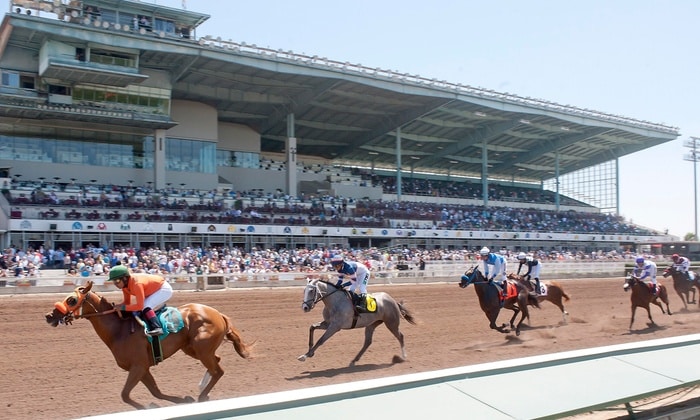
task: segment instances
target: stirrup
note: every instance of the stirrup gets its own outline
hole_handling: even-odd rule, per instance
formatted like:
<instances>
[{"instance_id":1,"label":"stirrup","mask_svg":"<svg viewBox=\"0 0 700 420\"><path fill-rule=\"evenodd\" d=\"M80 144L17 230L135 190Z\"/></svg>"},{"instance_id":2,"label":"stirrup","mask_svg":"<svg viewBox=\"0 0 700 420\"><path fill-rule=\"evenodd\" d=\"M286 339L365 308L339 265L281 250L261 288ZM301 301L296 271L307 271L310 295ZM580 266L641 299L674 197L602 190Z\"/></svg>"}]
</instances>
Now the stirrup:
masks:
<instances>
[{"instance_id":1,"label":"stirrup","mask_svg":"<svg viewBox=\"0 0 700 420\"><path fill-rule=\"evenodd\" d=\"M154 328L156 329L148 330L146 331L146 335L151 336L159 336L163 334L163 332L162 328Z\"/></svg>"}]
</instances>

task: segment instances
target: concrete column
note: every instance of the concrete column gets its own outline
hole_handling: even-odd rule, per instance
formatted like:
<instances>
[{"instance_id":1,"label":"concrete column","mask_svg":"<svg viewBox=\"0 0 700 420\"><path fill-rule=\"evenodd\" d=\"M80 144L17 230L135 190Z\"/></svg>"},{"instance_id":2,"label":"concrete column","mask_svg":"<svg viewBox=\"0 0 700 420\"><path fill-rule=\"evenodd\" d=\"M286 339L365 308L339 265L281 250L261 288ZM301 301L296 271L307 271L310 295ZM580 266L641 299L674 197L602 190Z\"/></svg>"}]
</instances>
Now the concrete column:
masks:
<instances>
[{"instance_id":1,"label":"concrete column","mask_svg":"<svg viewBox=\"0 0 700 420\"><path fill-rule=\"evenodd\" d=\"M155 146L154 149L154 188L157 190L165 188L166 182L166 152L165 154L166 146L166 130L162 129L156 129L154 135Z\"/></svg>"},{"instance_id":2,"label":"concrete column","mask_svg":"<svg viewBox=\"0 0 700 420\"><path fill-rule=\"evenodd\" d=\"M295 115L291 113L287 115L287 138L285 146L286 161L287 163L286 168L285 183L286 193L291 197L297 197L297 140L295 136Z\"/></svg>"}]
</instances>

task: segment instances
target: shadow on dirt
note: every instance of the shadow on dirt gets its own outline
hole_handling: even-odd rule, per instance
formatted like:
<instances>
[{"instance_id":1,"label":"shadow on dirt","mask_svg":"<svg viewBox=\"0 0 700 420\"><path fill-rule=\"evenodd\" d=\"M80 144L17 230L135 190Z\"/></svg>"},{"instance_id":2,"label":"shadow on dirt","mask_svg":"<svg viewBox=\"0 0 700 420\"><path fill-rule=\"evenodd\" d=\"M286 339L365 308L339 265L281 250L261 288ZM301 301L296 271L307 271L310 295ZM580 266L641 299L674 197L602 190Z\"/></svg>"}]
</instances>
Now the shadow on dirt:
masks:
<instances>
[{"instance_id":1,"label":"shadow on dirt","mask_svg":"<svg viewBox=\"0 0 700 420\"><path fill-rule=\"evenodd\" d=\"M339 376L337 375L349 374L367 371L373 371L379 369L384 369L392 367L396 363L385 363L383 364L372 364L351 366L340 368L336 368L317 371L309 371L301 372L301 374L290 378L286 378L287 381L319 378L329 378Z\"/></svg>"}]
</instances>

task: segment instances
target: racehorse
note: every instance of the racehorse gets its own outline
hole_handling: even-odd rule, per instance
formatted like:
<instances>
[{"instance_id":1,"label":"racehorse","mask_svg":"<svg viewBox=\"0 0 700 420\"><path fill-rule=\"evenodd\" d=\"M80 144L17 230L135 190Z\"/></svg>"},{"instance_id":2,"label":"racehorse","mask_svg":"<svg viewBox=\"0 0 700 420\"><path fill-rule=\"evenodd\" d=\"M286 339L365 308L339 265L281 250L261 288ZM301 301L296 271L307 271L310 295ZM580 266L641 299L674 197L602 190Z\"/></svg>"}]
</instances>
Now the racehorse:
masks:
<instances>
[{"instance_id":1,"label":"racehorse","mask_svg":"<svg viewBox=\"0 0 700 420\"><path fill-rule=\"evenodd\" d=\"M123 318L110 302L91 290L93 283L89 280L85 286L76 288L75 292L56 304L52 312L45 315L47 323L55 327L59 324L70 324L75 319L84 318L89 320L100 338L110 349L119 367L128 371L128 376L121 393L122 400L138 409L146 408L130 398L130 393L139 381L149 390L154 397L175 403L194 402L194 398L168 395L160 391L149 369L156 364L146 335L139 333L139 328L135 328L133 317ZM180 331L169 333L161 342L163 360L180 350L201 362L207 370L200 384L199 402L208 400L208 393L224 374L216 350L225 339L232 342L235 350L242 358L250 358L253 344L247 344L242 341L241 334L232 324L230 318L211 307L199 304L187 304L177 308L182 316L184 327Z\"/></svg>"},{"instance_id":2,"label":"racehorse","mask_svg":"<svg viewBox=\"0 0 700 420\"><path fill-rule=\"evenodd\" d=\"M537 299L540 303L544 301L548 301L552 303L560 309L562 313L562 322L566 325L568 312L564 309L563 301L569 301L570 297L564 290L562 285L555 281L549 282L540 282L540 286L542 290L538 291ZM518 275L514 273L510 273L507 277L511 279L519 282L526 286L530 290L534 290L534 286L531 281L524 279L524 276Z\"/></svg>"},{"instance_id":3,"label":"racehorse","mask_svg":"<svg viewBox=\"0 0 700 420\"><path fill-rule=\"evenodd\" d=\"M412 312L407 309L403 302L396 302L389 294L382 292L370 294L376 301L376 308L374 312L367 312L358 313L349 292L340 286L317 279L310 279L304 289L302 309L305 313L311 311L318 302L324 302L323 321L311 324L309 332L309 348L307 352L296 359L303 361L314 356L316 350L332 336L342 329L365 328L365 338L363 346L350 364L351 367L356 363L371 344L374 331L383 322L400 343L401 357L395 356L394 363L406 360L406 353L404 343L404 336L398 328L402 317L412 324L416 324L417 320ZM316 329L326 330L323 334L314 345L313 336Z\"/></svg>"},{"instance_id":4,"label":"racehorse","mask_svg":"<svg viewBox=\"0 0 700 420\"><path fill-rule=\"evenodd\" d=\"M693 273L694 277L694 281L690 281L686 278L685 274L679 271L672 266L664 269L663 276L664 277L672 276L674 289L682 300L686 310L688 309L688 304L695 304L696 288L700 291L700 280L698 277L697 273ZM692 302L689 297L691 290L693 295Z\"/></svg>"},{"instance_id":5,"label":"racehorse","mask_svg":"<svg viewBox=\"0 0 700 420\"><path fill-rule=\"evenodd\" d=\"M473 284L480 303L481 309L486 315L490 323L490 328L498 331L502 333L508 333L507 324L497 325L496 322L501 308L500 299L497 286L489 282L478 269L475 265L463 275L459 287L466 288L469 284ZM503 305L504 309L512 310L514 313L510 320L510 328L515 330L517 337L520 333L520 328L526 317L529 320L528 304L539 308L539 303L536 297L532 296L526 288L526 287L518 282L509 282L511 286L516 288L517 294L511 297L507 297ZM518 313L522 313L517 326L513 324Z\"/></svg>"},{"instance_id":6,"label":"racehorse","mask_svg":"<svg viewBox=\"0 0 700 420\"><path fill-rule=\"evenodd\" d=\"M658 296L654 296L649 286L636 276L629 274L626 279L623 289L626 291L631 290L631 310L632 310L629 328L631 331L634 320L636 308L639 307L646 309L651 325L656 325L652 318L650 310L650 304L657 305L665 315L664 308L658 300L660 298L662 302L666 304L666 310L670 316L671 314L669 303L667 290L664 285L658 284Z\"/></svg>"}]
</instances>

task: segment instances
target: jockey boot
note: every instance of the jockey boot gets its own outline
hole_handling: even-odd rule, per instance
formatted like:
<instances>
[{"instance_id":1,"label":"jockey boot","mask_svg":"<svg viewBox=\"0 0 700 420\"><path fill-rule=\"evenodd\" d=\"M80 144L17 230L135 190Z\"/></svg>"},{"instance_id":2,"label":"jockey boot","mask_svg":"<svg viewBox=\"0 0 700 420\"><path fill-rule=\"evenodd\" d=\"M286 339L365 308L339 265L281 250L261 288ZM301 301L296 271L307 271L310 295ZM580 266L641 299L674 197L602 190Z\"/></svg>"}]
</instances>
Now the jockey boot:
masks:
<instances>
[{"instance_id":1,"label":"jockey boot","mask_svg":"<svg viewBox=\"0 0 700 420\"><path fill-rule=\"evenodd\" d=\"M155 313L151 308L145 308L141 313L142 317L145 321L147 325L147 329L146 334L150 336L158 336L163 334L163 331L160 325L158 318Z\"/></svg>"},{"instance_id":2,"label":"jockey boot","mask_svg":"<svg viewBox=\"0 0 700 420\"><path fill-rule=\"evenodd\" d=\"M366 294L362 293L358 294L357 294L353 297L355 298L356 306L358 310L362 311L366 310Z\"/></svg>"},{"instance_id":3,"label":"jockey boot","mask_svg":"<svg viewBox=\"0 0 700 420\"><path fill-rule=\"evenodd\" d=\"M538 295L542 294L541 293L540 282L539 278L535 278L535 282L536 284L535 289L535 293Z\"/></svg>"}]
</instances>

